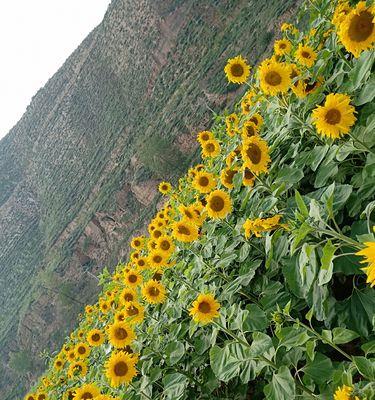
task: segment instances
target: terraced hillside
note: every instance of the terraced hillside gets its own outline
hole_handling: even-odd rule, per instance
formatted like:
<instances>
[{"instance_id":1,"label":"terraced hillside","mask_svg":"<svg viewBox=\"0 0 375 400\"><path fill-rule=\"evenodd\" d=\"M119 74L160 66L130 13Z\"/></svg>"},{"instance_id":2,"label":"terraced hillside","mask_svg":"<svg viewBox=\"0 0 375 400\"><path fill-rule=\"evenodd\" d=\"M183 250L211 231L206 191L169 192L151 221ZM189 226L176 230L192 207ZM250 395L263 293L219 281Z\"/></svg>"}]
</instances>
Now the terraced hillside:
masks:
<instances>
[{"instance_id":1,"label":"terraced hillside","mask_svg":"<svg viewBox=\"0 0 375 400\"><path fill-rule=\"evenodd\" d=\"M91 301L97 290L96 276L106 264L110 268L125 255L124 244L133 233L142 229L144 219L153 212L158 201L156 185L168 170L174 172L168 177L174 181L196 156L194 134L208 124L213 110L218 111L229 105L237 86L224 84L223 66L228 58L241 53L255 64L267 50L279 25L296 10L297 0L250 1L246 0L113 0L101 24L94 29L60 69L34 97L20 121L0 143L0 349L1 353L0 392L2 399L13 399L44 367L38 355L42 348L53 348L61 342L85 302Z\"/></svg>"}]
</instances>

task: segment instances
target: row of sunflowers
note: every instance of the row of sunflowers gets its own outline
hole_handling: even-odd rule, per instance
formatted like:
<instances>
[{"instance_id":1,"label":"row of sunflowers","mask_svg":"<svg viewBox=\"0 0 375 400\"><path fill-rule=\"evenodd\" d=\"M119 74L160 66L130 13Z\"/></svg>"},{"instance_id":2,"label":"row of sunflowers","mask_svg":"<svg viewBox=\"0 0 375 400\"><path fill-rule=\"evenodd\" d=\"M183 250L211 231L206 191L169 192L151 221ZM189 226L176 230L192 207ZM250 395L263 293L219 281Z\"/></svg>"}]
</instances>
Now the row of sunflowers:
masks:
<instances>
[{"instance_id":1,"label":"row of sunflowers","mask_svg":"<svg viewBox=\"0 0 375 400\"><path fill-rule=\"evenodd\" d=\"M312 0L301 6L300 13L309 29L304 32L289 24L281 25L282 38L274 43L274 53L253 71L245 58L238 56L229 60L224 70L229 83L246 85L247 91L230 114L215 115L212 130L198 133L203 162L189 170L176 187L163 181L158 188L167 199L148 226L148 234L132 238L129 260L117 266L112 276L105 270L100 277L103 290L97 303L86 307L78 327L67 339L61 350L48 358L48 369L24 400L199 399L371 399L375 399L375 342L374 325L375 245L373 211L375 207L375 141L374 6L368 2Z\"/></svg>"}]
</instances>

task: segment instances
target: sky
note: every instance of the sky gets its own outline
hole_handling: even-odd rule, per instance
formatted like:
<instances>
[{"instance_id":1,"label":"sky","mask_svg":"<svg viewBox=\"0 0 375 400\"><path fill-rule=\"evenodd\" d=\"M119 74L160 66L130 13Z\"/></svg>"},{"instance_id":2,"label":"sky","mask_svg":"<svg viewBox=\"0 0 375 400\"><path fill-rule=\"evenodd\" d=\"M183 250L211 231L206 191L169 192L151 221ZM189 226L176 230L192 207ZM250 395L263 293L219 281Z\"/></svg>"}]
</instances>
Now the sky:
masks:
<instances>
[{"instance_id":1,"label":"sky","mask_svg":"<svg viewBox=\"0 0 375 400\"><path fill-rule=\"evenodd\" d=\"M0 0L0 138L6 135L11 128L18 122L30 102L32 97L58 69L94 27L100 23L111 0Z\"/></svg>"}]
</instances>

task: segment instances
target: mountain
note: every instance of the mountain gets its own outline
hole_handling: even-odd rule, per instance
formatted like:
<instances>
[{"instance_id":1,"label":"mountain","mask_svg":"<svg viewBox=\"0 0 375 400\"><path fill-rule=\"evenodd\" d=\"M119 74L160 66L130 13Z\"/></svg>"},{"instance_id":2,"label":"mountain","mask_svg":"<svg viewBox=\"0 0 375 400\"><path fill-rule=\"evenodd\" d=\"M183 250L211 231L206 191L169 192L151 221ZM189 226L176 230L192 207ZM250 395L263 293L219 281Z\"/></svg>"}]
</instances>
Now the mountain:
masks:
<instances>
[{"instance_id":1,"label":"mountain","mask_svg":"<svg viewBox=\"0 0 375 400\"><path fill-rule=\"evenodd\" d=\"M226 107L238 92L237 86L225 84L223 68L227 59L241 53L254 65L269 50L278 26L295 12L299 0L161 0L112 0L101 24L93 30L44 87L37 92L21 119L0 143L0 349L1 355L0 378L1 399L14 399L23 392L23 388L43 370L43 361L38 356L42 349L56 350L71 327L84 304L93 300L98 290L96 277L104 266L112 267L125 256L125 246L130 236L144 228L145 223L160 201L156 186L163 177L175 182L197 156L195 133L209 126L213 110L218 111Z\"/></svg>"}]
</instances>

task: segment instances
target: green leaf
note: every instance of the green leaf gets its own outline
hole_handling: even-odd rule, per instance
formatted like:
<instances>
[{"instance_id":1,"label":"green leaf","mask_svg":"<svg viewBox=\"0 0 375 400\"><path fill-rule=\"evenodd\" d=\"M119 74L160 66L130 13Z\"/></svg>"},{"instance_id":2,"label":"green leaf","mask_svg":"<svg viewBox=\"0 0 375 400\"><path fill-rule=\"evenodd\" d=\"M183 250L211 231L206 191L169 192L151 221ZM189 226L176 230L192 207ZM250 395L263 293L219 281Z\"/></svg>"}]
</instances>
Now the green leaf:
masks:
<instances>
[{"instance_id":1,"label":"green leaf","mask_svg":"<svg viewBox=\"0 0 375 400\"><path fill-rule=\"evenodd\" d=\"M365 353L365 355L370 354L374 354L375 352L375 340L373 340L371 341L366 343L361 346L361 348Z\"/></svg>"},{"instance_id":2,"label":"green leaf","mask_svg":"<svg viewBox=\"0 0 375 400\"><path fill-rule=\"evenodd\" d=\"M164 393L167 399L176 400L181 399L184 394L186 388L188 384L188 379L185 375L178 373L173 373L164 376L163 381L164 389Z\"/></svg>"},{"instance_id":3,"label":"green leaf","mask_svg":"<svg viewBox=\"0 0 375 400\"><path fill-rule=\"evenodd\" d=\"M360 374L371 381L375 381L375 362L367 359L367 358L360 356L353 356L353 361L356 367Z\"/></svg>"},{"instance_id":4,"label":"green leaf","mask_svg":"<svg viewBox=\"0 0 375 400\"><path fill-rule=\"evenodd\" d=\"M302 369L307 376L312 379L315 383L320 384L324 384L330 380L334 371L331 360L326 356L320 353L316 353L314 358L312 361L308 360L306 366Z\"/></svg>"},{"instance_id":5,"label":"green leaf","mask_svg":"<svg viewBox=\"0 0 375 400\"><path fill-rule=\"evenodd\" d=\"M222 381L227 382L238 374L238 369L239 367L238 362L229 352L229 347L221 348L215 345L210 350L210 364L213 371L215 375L218 379Z\"/></svg>"},{"instance_id":6,"label":"green leaf","mask_svg":"<svg viewBox=\"0 0 375 400\"><path fill-rule=\"evenodd\" d=\"M266 396L266 399L275 400L290 400L295 398L295 383L293 378L289 370L286 366L281 366L277 374L272 375L272 380L270 384L266 385L264 392Z\"/></svg>"},{"instance_id":7,"label":"green leaf","mask_svg":"<svg viewBox=\"0 0 375 400\"><path fill-rule=\"evenodd\" d=\"M345 328L337 327L332 330L333 336L333 343L338 344L342 344L347 343L359 337L359 334L351 330Z\"/></svg>"},{"instance_id":8,"label":"green leaf","mask_svg":"<svg viewBox=\"0 0 375 400\"><path fill-rule=\"evenodd\" d=\"M302 197L298 191L296 189L295 192L295 200L299 210L302 215L307 218L309 216L309 212L307 207Z\"/></svg>"},{"instance_id":9,"label":"green leaf","mask_svg":"<svg viewBox=\"0 0 375 400\"><path fill-rule=\"evenodd\" d=\"M315 357L315 354L316 340L309 340L306 344L306 353L310 360L313 361Z\"/></svg>"},{"instance_id":10,"label":"green leaf","mask_svg":"<svg viewBox=\"0 0 375 400\"><path fill-rule=\"evenodd\" d=\"M167 361L168 365L173 365L177 363L183 356L185 352L185 349L183 343L179 342L171 342L166 346L165 351L165 352L167 356Z\"/></svg>"},{"instance_id":11,"label":"green leaf","mask_svg":"<svg viewBox=\"0 0 375 400\"><path fill-rule=\"evenodd\" d=\"M246 307L246 309L249 313L243 324L242 330L245 332L250 331L261 331L265 329L268 325L268 320L264 311L260 309L257 305L253 304L251 304Z\"/></svg>"},{"instance_id":12,"label":"green leaf","mask_svg":"<svg viewBox=\"0 0 375 400\"><path fill-rule=\"evenodd\" d=\"M345 91L348 92L352 92L358 89L364 82L368 74L370 74L373 62L374 62L375 54L373 51L363 51L359 59L355 61L354 65L349 74L348 78L344 84L340 89L341 92Z\"/></svg>"},{"instance_id":13,"label":"green leaf","mask_svg":"<svg viewBox=\"0 0 375 400\"><path fill-rule=\"evenodd\" d=\"M256 357L266 352L273 349L273 344L271 338L267 335L263 333L259 332L254 332L253 335L253 340L250 347L252 357Z\"/></svg>"},{"instance_id":14,"label":"green leaf","mask_svg":"<svg viewBox=\"0 0 375 400\"><path fill-rule=\"evenodd\" d=\"M336 248L329 239L323 248L323 253L321 259L321 263L320 270L318 276L318 282L319 286L321 286L327 283L331 280L333 271L333 258Z\"/></svg>"},{"instance_id":15,"label":"green leaf","mask_svg":"<svg viewBox=\"0 0 375 400\"><path fill-rule=\"evenodd\" d=\"M276 336L278 337L280 342L279 345L286 347L287 350L290 350L291 348L301 346L308 341L310 337L305 329L301 328L293 327L286 327L282 328L276 332Z\"/></svg>"},{"instance_id":16,"label":"green leaf","mask_svg":"<svg viewBox=\"0 0 375 400\"><path fill-rule=\"evenodd\" d=\"M375 75L373 75L363 87L361 91L355 99L354 101L354 105L359 106L360 106L367 103L372 101L374 99L375 95Z\"/></svg>"}]
</instances>

